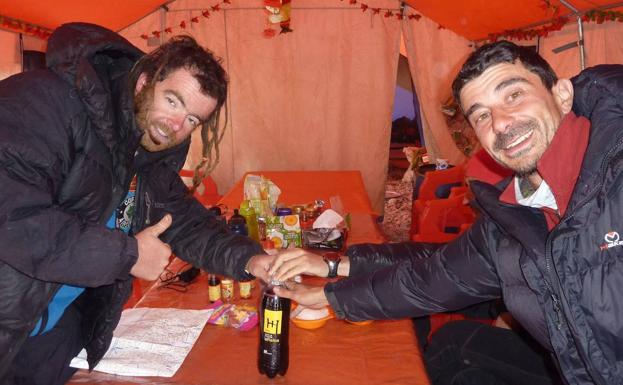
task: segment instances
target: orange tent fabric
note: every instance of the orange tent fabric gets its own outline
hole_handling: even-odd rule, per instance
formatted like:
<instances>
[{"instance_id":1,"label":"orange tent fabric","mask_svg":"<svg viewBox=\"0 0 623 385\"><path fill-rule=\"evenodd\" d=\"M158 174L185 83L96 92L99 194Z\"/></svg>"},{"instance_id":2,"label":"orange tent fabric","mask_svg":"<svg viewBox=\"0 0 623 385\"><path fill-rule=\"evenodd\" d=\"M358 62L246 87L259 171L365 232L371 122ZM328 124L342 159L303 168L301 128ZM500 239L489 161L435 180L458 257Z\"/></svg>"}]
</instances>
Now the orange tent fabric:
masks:
<instances>
[{"instance_id":1,"label":"orange tent fabric","mask_svg":"<svg viewBox=\"0 0 623 385\"><path fill-rule=\"evenodd\" d=\"M467 0L437 1L408 0L404 2L445 28L449 29L469 40L477 40L486 38L491 33L497 33L506 30L522 28L549 20L554 16L552 11L557 8L561 17L570 13L569 9L562 5L559 0L550 0L551 8L546 7L544 0L513 0L501 2L493 2L489 0ZM606 0L569 0L570 4L581 11L585 11L621 2Z\"/></svg>"},{"instance_id":2,"label":"orange tent fabric","mask_svg":"<svg viewBox=\"0 0 623 385\"><path fill-rule=\"evenodd\" d=\"M524 27L551 19L552 9L557 7L561 14L568 14L569 10L561 4L559 0L549 0L552 8L548 9L543 0L512 0L499 3L486 0L457 0L447 1L425 0L405 0L406 4L434 21L443 27L451 30L469 40L476 40L486 38L488 34ZM76 0L57 0L52 3L42 0L24 0L20 1L0 0L0 15L9 17L52 29L63 23L70 21L82 21L96 23L117 31L124 28L160 7L172 2L172 0L135 0L131 1L117 0L90 1ZM571 4L582 12L588 10L619 3L611 0L570 0ZM355 6L366 4L372 7L384 7L376 0L361 0ZM333 1L336 7L340 5L338 0L324 0L324 5L329 7ZM232 4L241 3L245 0L232 0ZM396 1L396 9L400 7L400 2ZM295 1L292 8L296 8Z\"/></svg>"},{"instance_id":3,"label":"orange tent fabric","mask_svg":"<svg viewBox=\"0 0 623 385\"><path fill-rule=\"evenodd\" d=\"M105 26L116 31L120 30L128 26L154 11L161 5L172 2L163 0L134 0L130 1L124 0L87 1L79 0L56 0L52 2L40 0L22 0L18 1L8 0L0 0L0 15L30 23L49 29L54 29L64 23L71 21L89 22Z\"/></svg>"}]
</instances>

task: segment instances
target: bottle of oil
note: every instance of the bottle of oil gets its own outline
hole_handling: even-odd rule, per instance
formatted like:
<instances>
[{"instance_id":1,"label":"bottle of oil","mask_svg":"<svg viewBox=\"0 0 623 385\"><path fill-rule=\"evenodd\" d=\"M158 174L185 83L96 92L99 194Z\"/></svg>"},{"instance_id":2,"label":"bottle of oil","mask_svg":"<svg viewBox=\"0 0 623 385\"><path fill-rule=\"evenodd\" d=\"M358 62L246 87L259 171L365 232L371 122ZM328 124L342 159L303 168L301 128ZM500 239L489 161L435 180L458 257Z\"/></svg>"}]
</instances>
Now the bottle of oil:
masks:
<instances>
[{"instance_id":1,"label":"bottle of oil","mask_svg":"<svg viewBox=\"0 0 623 385\"><path fill-rule=\"evenodd\" d=\"M271 288L264 292L261 304L260 313L260 325L258 357L258 368L260 373L272 378L278 374L282 376L286 374L289 363L289 346L288 342L289 334L290 299L280 297L275 294Z\"/></svg>"}]
</instances>

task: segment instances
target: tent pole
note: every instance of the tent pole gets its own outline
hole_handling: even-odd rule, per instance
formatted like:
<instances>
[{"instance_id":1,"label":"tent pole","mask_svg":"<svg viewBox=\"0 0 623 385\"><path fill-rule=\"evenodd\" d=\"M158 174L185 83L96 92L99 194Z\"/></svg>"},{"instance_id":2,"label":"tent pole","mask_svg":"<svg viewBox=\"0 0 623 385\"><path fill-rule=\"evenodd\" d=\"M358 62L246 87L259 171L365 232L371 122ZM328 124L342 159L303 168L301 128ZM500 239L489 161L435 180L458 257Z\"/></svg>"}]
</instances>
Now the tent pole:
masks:
<instances>
[{"instance_id":1,"label":"tent pole","mask_svg":"<svg viewBox=\"0 0 623 385\"><path fill-rule=\"evenodd\" d=\"M21 63L21 72L24 72L24 46L23 37L22 33L19 33L19 47Z\"/></svg>"},{"instance_id":2,"label":"tent pole","mask_svg":"<svg viewBox=\"0 0 623 385\"><path fill-rule=\"evenodd\" d=\"M584 44L583 27L582 23L581 14L577 8L572 5L566 0L560 0L560 2L574 13L576 17L578 26L578 40L577 44L579 49L580 57L580 64L581 70L585 70L585 57Z\"/></svg>"}]
</instances>

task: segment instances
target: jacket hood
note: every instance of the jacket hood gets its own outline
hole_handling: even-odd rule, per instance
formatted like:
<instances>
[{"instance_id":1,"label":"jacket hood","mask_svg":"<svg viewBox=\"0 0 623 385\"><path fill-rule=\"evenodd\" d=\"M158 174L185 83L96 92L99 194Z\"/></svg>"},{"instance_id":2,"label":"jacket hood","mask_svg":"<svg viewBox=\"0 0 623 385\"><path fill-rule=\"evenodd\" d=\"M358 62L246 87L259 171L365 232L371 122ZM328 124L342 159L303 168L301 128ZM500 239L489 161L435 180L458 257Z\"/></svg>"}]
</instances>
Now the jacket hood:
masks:
<instances>
[{"instance_id":1,"label":"jacket hood","mask_svg":"<svg viewBox=\"0 0 623 385\"><path fill-rule=\"evenodd\" d=\"M573 111L579 116L584 116L591 121L591 131L588 154L595 154L598 161L602 159L604 154L604 149L610 149L623 139L623 132L619 123L623 117L623 65L598 65L585 70L571 80L574 87L574 96Z\"/></svg>"},{"instance_id":2,"label":"jacket hood","mask_svg":"<svg viewBox=\"0 0 623 385\"><path fill-rule=\"evenodd\" d=\"M124 57L133 63L145 54L124 38L112 31L94 24L82 23L67 23L56 29L49 39L46 60L47 65L62 77L71 82L78 80L80 75L84 73L85 65L90 66L87 62L92 62L97 55L105 54L111 58L120 59Z\"/></svg>"},{"instance_id":3,"label":"jacket hood","mask_svg":"<svg viewBox=\"0 0 623 385\"><path fill-rule=\"evenodd\" d=\"M127 83L128 74L135 62L143 55L141 51L115 32L96 25L85 23L69 23L61 26L50 36L46 58L47 66L71 86L85 105L90 118L95 125L99 136L112 149L113 145L130 133L134 123L132 96Z\"/></svg>"},{"instance_id":4,"label":"jacket hood","mask_svg":"<svg viewBox=\"0 0 623 385\"><path fill-rule=\"evenodd\" d=\"M620 159L623 152L623 130L620 123L623 118L623 65L597 65L583 71L571 80L574 87L574 96L573 111L579 116L584 116L591 121L591 129L588 146L574 194L578 196L573 201L579 202L580 198L591 193L599 185L606 176L605 166L609 164L615 168L623 166L620 160L612 164L611 159Z\"/></svg>"}]
</instances>

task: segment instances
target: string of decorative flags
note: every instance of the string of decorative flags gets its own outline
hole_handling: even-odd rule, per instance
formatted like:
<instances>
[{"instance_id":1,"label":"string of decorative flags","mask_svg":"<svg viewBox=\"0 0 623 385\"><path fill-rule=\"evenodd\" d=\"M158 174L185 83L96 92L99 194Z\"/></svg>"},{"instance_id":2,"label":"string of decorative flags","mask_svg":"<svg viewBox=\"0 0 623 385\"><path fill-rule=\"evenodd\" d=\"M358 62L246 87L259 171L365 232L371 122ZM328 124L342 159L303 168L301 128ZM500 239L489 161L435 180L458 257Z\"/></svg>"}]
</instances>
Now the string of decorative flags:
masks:
<instances>
[{"instance_id":1,"label":"string of decorative flags","mask_svg":"<svg viewBox=\"0 0 623 385\"><path fill-rule=\"evenodd\" d=\"M0 28L10 30L18 33L22 33L39 38L45 40L52 34L52 30L33 24L29 23L16 19L5 16L0 15Z\"/></svg>"},{"instance_id":2,"label":"string of decorative flags","mask_svg":"<svg viewBox=\"0 0 623 385\"><path fill-rule=\"evenodd\" d=\"M174 29L177 30L178 28L184 30L192 24L198 24L202 20L206 20L210 18L211 13L217 12L221 11L221 5L231 5L231 0L222 0L214 5L202 10L200 15L195 16L190 18L190 20L182 20L178 25L174 26L168 26L161 30L155 30L148 34L148 33L141 34L140 37L146 40L150 37L154 37L159 38L163 34L173 34Z\"/></svg>"},{"instance_id":3,"label":"string of decorative flags","mask_svg":"<svg viewBox=\"0 0 623 385\"><path fill-rule=\"evenodd\" d=\"M394 18L398 20L413 20L418 21L422 17L420 14L414 13L404 14L404 7L399 10L395 9L381 8L372 7L365 3L361 2L357 0L348 0L349 4L355 6L359 6L363 13L369 11L374 15L382 15L386 18ZM439 29L444 29L444 27L439 24ZM342 2L345 0L339 0Z\"/></svg>"},{"instance_id":4,"label":"string of decorative flags","mask_svg":"<svg viewBox=\"0 0 623 385\"><path fill-rule=\"evenodd\" d=\"M546 37L552 32L560 31L564 26L564 25L573 20L569 17L557 17L549 24L541 27L530 29L520 29L508 30L498 33L489 34L488 40L495 41L503 38L511 40L528 40L537 37ZM590 10L584 13L581 18L584 23L593 22L597 24L603 24L604 22L611 21L623 22L623 12L617 11Z\"/></svg>"}]
</instances>

